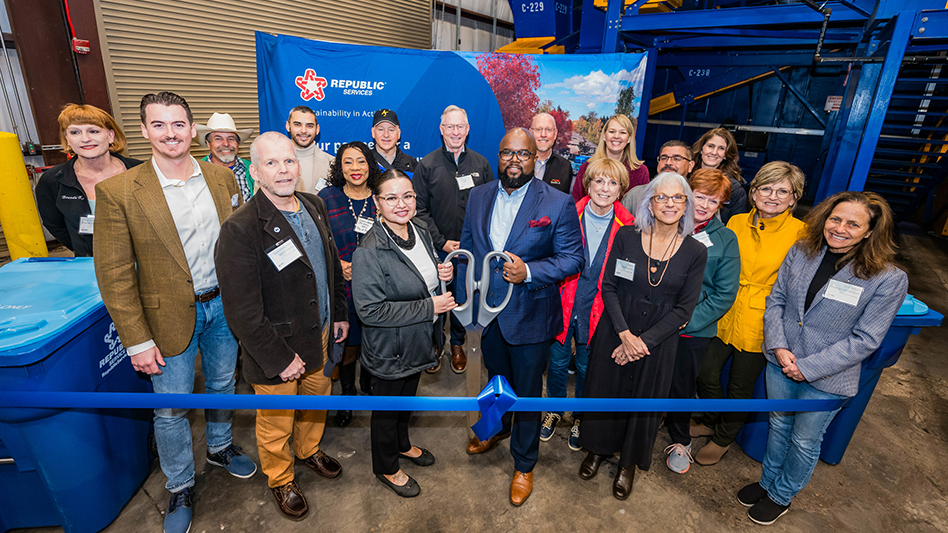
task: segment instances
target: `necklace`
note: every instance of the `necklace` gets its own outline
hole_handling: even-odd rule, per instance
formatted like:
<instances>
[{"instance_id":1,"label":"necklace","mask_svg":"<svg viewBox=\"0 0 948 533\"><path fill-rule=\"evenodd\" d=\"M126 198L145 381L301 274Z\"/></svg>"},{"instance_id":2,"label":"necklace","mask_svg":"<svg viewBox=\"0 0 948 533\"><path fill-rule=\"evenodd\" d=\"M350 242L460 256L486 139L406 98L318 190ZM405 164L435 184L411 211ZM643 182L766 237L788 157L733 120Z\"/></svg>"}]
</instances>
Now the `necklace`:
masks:
<instances>
[{"instance_id":1,"label":"necklace","mask_svg":"<svg viewBox=\"0 0 948 533\"><path fill-rule=\"evenodd\" d=\"M672 238L668 246L662 256L661 260L656 261L654 265L652 263L652 245L654 238L654 234L649 234L649 269L652 274L656 273L660 264L664 261L665 265L657 282L653 283L650 275L648 279L649 284L653 287L660 285L667 270L670 261L670 257L669 253L677 240L678 236L677 234Z\"/></svg>"},{"instance_id":2,"label":"necklace","mask_svg":"<svg viewBox=\"0 0 948 533\"><path fill-rule=\"evenodd\" d=\"M347 198L350 210L356 222L361 218L364 213L368 203L367 199L362 199L363 201L362 207L359 213L357 215L355 212L352 200L352 198L347 195Z\"/></svg>"},{"instance_id":3,"label":"necklace","mask_svg":"<svg viewBox=\"0 0 948 533\"><path fill-rule=\"evenodd\" d=\"M407 224L408 239L404 239L399 236L382 221L382 226L386 229L388 234L395 243L396 245L405 250L409 250L413 249L416 243L416 236L411 223Z\"/></svg>"}]
</instances>

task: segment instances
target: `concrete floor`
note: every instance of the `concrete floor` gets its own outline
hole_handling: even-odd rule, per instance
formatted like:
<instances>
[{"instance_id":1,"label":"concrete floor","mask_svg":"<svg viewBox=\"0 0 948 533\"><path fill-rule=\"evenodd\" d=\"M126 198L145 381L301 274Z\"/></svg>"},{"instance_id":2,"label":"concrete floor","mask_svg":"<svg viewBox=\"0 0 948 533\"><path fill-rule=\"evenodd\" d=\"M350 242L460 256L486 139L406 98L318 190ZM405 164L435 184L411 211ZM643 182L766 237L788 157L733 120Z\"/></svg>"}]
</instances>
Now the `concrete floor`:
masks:
<instances>
[{"instance_id":1,"label":"concrete floor","mask_svg":"<svg viewBox=\"0 0 948 533\"><path fill-rule=\"evenodd\" d=\"M409 463L402 466L423 487L420 497L403 500L377 482L371 472L368 412L359 412L348 428L327 427L322 449L341 460L346 472L337 480L325 480L300 464L296 476L309 501L312 512L302 523L285 520L277 511L262 473L248 480L233 479L224 470L199 463L193 532L400 531L656 531L713 532L758 530L734 496L739 488L759 478L760 465L735 446L716 467L693 466L685 476L667 470L662 451L669 441L664 428L660 433L653 454L652 470L637 473L632 496L623 503L610 495L615 459L592 481L582 481L576 473L585 453L569 451L564 438L569 429L565 420L551 441L541 444L533 495L521 508L512 507L507 498L513 465L507 441L484 455L470 456L463 451L469 435L465 413L417 413L412 421L412 443L431 449L438 462L425 470ZM819 464L809 485L795 499L789 513L769 529L773 531L933 532L948 531L948 368L948 328L929 328L910 340L898 364L885 372L840 466ZM901 257L912 281L911 293L941 313L948 311L948 241L905 232ZM169 494L164 489L165 480L156 462L148 479L106 532L160 531ZM438 375L423 375L419 394L431 396L465 396L465 376L453 374L446 365ZM241 411L234 416L235 443L256 460L253 412ZM203 415L192 413L196 457L204 457ZM56 532L56 527L20 531ZM239 393L250 393L249 386L242 384Z\"/></svg>"}]
</instances>

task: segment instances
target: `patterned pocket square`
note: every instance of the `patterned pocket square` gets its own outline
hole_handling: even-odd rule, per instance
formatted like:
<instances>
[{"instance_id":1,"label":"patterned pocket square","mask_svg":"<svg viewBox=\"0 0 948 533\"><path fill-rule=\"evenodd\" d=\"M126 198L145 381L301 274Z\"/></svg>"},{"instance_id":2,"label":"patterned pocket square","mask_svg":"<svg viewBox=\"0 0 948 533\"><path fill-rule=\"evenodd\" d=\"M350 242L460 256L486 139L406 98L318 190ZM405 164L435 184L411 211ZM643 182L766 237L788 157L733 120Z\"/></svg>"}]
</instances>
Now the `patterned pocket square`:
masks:
<instances>
[{"instance_id":1,"label":"patterned pocket square","mask_svg":"<svg viewBox=\"0 0 948 533\"><path fill-rule=\"evenodd\" d=\"M538 220L530 220L528 224L530 228L550 226L551 222L549 216L545 216Z\"/></svg>"}]
</instances>

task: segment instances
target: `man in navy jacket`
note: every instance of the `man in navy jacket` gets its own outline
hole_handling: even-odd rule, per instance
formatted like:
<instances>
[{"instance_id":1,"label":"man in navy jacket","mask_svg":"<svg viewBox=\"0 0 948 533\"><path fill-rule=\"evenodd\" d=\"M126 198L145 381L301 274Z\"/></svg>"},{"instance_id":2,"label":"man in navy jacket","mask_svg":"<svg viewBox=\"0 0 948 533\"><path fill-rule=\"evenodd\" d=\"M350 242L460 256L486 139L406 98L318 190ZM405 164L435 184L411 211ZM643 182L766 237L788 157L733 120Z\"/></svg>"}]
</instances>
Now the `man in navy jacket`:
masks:
<instances>
[{"instance_id":1,"label":"man in navy jacket","mask_svg":"<svg viewBox=\"0 0 948 533\"><path fill-rule=\"evenodd\" d=\"M540 397L542 392L542 375L547 363L549 343L562 328L562 314L557 282L580 271L584 261L581 233L577 213L571 197L533 178L537 147L532 135L526 129L510 130L500 143L498 174L501 180L478 186L471 190L459 246L474 253L473 265L459 265L457 279L464 279L466 267L475 267L475 279L481 279L481 262L490 251L505 251L514 260L510 264L497 259L490 265L488 304L495 307L504 301L507 283L515 284L508 306L484 329L481 340L485 364L491 377L502 374L519 396ZM540 422L540 412L520 412L512 424L512 412L503 416L503 430L485 442L474 437L467 447L468 454L484 453L499 441L512 435L511 452L515 462L510 498L514 505L521 505L532 492L533 470L538 458ZM465 289L459 282L458 290L462 295Z\"/></svg>"}]
</instances>

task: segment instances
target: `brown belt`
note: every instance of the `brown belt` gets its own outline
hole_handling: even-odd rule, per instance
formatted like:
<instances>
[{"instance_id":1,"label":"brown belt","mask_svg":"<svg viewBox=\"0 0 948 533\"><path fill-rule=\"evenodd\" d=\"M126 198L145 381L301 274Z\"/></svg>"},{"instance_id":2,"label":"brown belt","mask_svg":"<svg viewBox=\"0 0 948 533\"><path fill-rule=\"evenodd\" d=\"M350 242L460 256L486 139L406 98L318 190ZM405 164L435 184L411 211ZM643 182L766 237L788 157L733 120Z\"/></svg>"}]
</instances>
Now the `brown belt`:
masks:
<instances>
[{"instance_id":1,"label":"brown belt","mask_svg":"<svg viewBox=\"0 0 948 533\"><path fill-rule=\"evenodd\" d=\"M195 294L195 301L199 303L205 303L209 302L215 298L221 293L219 287L206 292L199 294Z\"/></svg>"}]
</instances>

